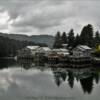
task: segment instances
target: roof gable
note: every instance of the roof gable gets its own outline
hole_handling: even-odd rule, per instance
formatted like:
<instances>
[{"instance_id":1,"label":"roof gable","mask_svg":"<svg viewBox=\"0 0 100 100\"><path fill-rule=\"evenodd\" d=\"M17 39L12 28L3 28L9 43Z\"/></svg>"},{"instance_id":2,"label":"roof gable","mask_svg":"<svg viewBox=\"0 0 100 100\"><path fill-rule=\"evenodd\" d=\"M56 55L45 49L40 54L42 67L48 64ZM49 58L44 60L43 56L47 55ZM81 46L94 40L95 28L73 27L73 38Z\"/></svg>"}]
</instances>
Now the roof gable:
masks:
<instances>
[{"instance_id":1,"label":"roof gable","mask_svg":"<svg viewBox=\"0 0 100 100\"><path fill-rule=\"evenodd\" d=\"M28 49L35 50L39 48L39 46L27 46Z\"/></svg>"},{"instance_id":2,"label":"roof gable","mask_svg":"<svg viewBox=\"0 0 100 100\"><path fill-rule=\"evenodd\" d=\"M79 45L73 50L79 50L83 51L87 50L91 50L91 48L86 45Z\"/></svg>"}]
</instances>

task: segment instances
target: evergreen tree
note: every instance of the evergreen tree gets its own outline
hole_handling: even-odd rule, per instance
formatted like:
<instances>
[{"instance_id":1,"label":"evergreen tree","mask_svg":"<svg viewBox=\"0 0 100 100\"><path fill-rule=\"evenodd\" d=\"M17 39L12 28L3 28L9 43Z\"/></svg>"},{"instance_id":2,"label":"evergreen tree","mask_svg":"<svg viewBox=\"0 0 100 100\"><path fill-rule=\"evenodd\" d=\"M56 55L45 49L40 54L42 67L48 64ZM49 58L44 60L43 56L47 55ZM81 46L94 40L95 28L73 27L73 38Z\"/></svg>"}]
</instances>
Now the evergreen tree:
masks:
<instances>
[{"instance_id":1,"label":"evergreen tree","mask_svg":"<svg viewBox=\"0 0 100 100\"><path fill-rule=\"evenodd\" d=\"M91 24L86 25L88 26L83 27L82 32L81 30L80 41L81 39L80 43L84 45L87 45L91 47L93 46L93 28Z\"/></svg>"},{"instance_id":2,"label":"evergreen tree","mask_svg":"<svg viewBox=\"0 0 100 100\"><path fill-rule=\"evenodd\" d=\"M75 40L74 47L75 47L80 44L80 36L77 34L75 38Z\"/></svg>"},{"instance_id":3,"label":"evergreen tree","mask_svg":"<svg viewBox=\"0 0 100 100\"><path fill-rule=\"evenodd\" d=\"M67 44L67 39L66 32L63 32L62 36L61 37L62 44Z\"/></svg>"},{"instance_id":4,"label":"evergreen tree","mask_svg":"<svg viewBox=\"0 0 100 100\"><path fill-rule=\"evenodd\" d=\"M74 38L74 33L73 29L71 29L68 35L68 46L74 47L75 37Z\"/></svg>"},{"instance_id":5,"label":"evergreen tree","mask_svg":"<svg viewBox=\"0 0 100 100\"><path fill-rule=\"evenodd\" d=\"M56 36L55 37L55 41L53 47L54 48L61 48L62 46L60 33L61 32L57 32Z\"/></svg>"},{"instance_id":6,"label":"evergreen tree","mask_svg":"<svg viewBox=\"0 0 100 100\"><path fill-rule=\"evenodd\" d=\"M97 45L100 44L100 33L97 31L95 34L94 40L95 46L99 46Z\"/></svg>"}]
</instances>

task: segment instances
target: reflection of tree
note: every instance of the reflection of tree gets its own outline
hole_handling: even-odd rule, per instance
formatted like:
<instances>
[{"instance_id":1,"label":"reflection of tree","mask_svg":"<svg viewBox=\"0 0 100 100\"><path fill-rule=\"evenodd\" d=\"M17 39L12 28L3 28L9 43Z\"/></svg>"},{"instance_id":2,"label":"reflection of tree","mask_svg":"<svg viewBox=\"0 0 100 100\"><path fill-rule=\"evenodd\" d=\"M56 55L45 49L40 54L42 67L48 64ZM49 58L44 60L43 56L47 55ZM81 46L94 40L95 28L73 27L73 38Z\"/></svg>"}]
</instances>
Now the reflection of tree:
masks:
<instances>
[{"instance_id":1,"label":"reflection of tree","mask_svg":"<svg viewBox=\"0 0 100 100\"><path fill-rule=\"evenodd\" d=\"M67 76L66 72L62 72L64 73L61 73L62 80L65 81L66 80L66 76Z\"/></svg>"},{"instance_id":2,"label":"reflection of tree","mask_svg":"<svg viewBox=\"0 0 100 100\"><path fill-rule=\"evenodd\" d=\"M14 65L16 65L16 61L13 59L0 59L0 69L12 67Z\"/></svg>"},{"instance_id":3,"label":"reflection of tree","mask_svg":"<svg viewBox=\"0 0 100 100\"><path fill-rule=\"evenodd\" d=\"M74 84L74 77L72 72L70 71L68 71L68 83L71 88L73 88Z\"/></svg>"},{"instance_id":4,"label":"reflection of tree","mask_svg":"<svg viewBox=\"0 0 100 100\"><path fill-rule=\"evenodd\" d=\"M54 76L55 82L58 87L60 86L62 82L66 80L66 75L67 75L65 71L62 71L56 68L52 68L52 69Z\"/></svg>"},{"instance_id":5,"label":"reflection of tree","mask_svg":"<svg viewBox=\"0 0 100 100\"><path fill-rule=\"evenodd\" d=\"M82 88L84 92L85 93L89 93L89 95L92 91L93 87L93 76L90 77L82 79L80 79L80 83Z\"/></svg>"},{"instance_id":6,"label":"reflection of tree","mask_svg":"<svg viewBox=\"0 0 100 100\"><path fill-rule=\"evenodd\" d=\"M23 59L21 60L18 61L18 62L22 67L26 69L30 69L32 66L32 62L33 64L32 60L29 60L25 59L27 60Z\"/></svg>"},{"instance_id":7,"label":"reflection of tree","mask_svg":"<svg viewBox=\"0 0 100 100\"><path fill-rule=\"evenodd\" d=\"M78 71L77 70L74 74L74 70L67 71L67 69L65 73L65 71L58 70L57 68L53 68L55 69L52 69L54 76L55 82L57 86L60 86L62 82L66 80L67 73L68 71L68 83L71 88L75 87L74 86L74 80L75 82L74 78L76 78L78 82L79 80L82 88L82 89L84 92L85 93L91 94L91 93L93 89L93 80L95 80L95 81L98 85L100 77L98 73L94 72L96 73L89 72L91 71L90 69L88 73L88 71L83 69L83 71L81 71L81 73Z\"/></svg>"},{"instance_id":8,"label":"reflection of tree","mask_svg":"<svg viewBox=\"0 0 100 100\"><path fill-rule=\"evenodd\" d=\"M54 77L55 77L55 82L58 87L59 87L62 82L60 75L56 75L56 73Z\"/></svg>"},{"instance_id":9,"label":"reflection of tree","mask_svg":"<svg viewBox=\"0 0 100 100\"><path fill-rule=\"evenodd\" d=\"M97 73L94 74L94 79L97 84L99 83L100 77L99 79L99 74Z\"/></svg>"},{"instance_id":10,"label":"reflection of tree","mask_svg":"<svg viewBox=\"0 0 100 100\"><path fill-rule=\"evenodd\" d=\"M30 69L31 68L31 64L29 63L24 63L23 66L24 69Z\"/></svg>"}]
</instances>

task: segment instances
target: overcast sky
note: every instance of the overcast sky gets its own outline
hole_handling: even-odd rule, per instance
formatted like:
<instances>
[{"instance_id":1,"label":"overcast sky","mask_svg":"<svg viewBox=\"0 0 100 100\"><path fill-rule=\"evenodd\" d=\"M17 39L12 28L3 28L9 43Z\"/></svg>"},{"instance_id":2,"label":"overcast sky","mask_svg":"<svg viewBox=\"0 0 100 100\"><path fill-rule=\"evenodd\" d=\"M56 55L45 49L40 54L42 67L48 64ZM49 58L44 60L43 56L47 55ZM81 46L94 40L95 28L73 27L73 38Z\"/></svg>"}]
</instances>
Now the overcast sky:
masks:
<instances>
[{"instance_id":1,"label":"overcast sky","mask_svg":"<svg viewBox=\"0 0 100 100\"><path fill-rule=\"evenodd\" d=\"M54 35L57 31L61 31L61 32L65 31L68 32L72 27L75 31L75 33L80 33L81 30L83 26L88 24L89 23L93 25L95 30L99 30L100 22L100 1L98 0L0 0L0 31L3 32L18 34L36 35L37 34L47 34Z\"/></svg>"}]
</instances>

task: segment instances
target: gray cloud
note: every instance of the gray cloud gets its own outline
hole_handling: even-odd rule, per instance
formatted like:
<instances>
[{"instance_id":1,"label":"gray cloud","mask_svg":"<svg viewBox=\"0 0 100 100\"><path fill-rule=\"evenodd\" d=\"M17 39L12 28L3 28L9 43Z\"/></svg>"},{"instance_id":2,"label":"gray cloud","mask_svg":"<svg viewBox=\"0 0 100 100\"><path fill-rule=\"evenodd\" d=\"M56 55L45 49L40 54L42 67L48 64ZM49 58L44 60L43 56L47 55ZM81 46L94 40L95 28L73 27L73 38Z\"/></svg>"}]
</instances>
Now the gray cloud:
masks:
<instances>
[{"instance_id":1,"label":"gray cloud","mask_svg":"<svg viewBox=\"0 0 100 100\"><path fill-rule=\"evenodd\" d=\"M26 33L39 34L48 34L48 33L52 34L56 33L57 30L69 31L71 27L72 28L75 28L75 33L80 32L83 26L89 23L94 25L95 28L96 26L98 30L99 28L100 23L99 21L100 15L99 13L100 5L98 0L95 1L91 0L79 1L81 0L70 0L72 1L66 0L22 0L24 1L16 0L0 0L0 12L2 15L5 11L7 13L6 17L10 17L9 18L5 23L6 24L2 25L0 23L0 31L3 28L9 32L17 33L21 33L28 34ZM1 15L0 20L2 17Z\"/></svg>"}]
</instances>

